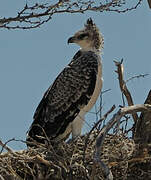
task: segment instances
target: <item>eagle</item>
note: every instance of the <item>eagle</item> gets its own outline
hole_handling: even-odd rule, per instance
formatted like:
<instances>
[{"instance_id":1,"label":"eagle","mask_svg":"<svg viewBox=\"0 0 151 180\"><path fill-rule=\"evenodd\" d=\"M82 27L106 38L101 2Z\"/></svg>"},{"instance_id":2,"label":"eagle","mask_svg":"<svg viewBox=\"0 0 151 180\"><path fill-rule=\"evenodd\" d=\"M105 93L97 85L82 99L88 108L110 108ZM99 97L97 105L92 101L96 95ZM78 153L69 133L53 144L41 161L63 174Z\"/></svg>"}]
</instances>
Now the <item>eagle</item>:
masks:
<instances>
[{"instance_id":1,"label":"eagle","mask_svg":"<svg viewBox=\"0 0 151 180\"><path fill-rule=\"evenodd\" d=\"M32 146L32 142L46 144L48 141L54 143L58 143L59 141L66 140L72 132L72 138L80 137L82 127L84 123L84 117L87 112L89 112L95 103L101 91L102 85L102 70L101 51L103 47L104 42L103 37L95 24L90 17L86 22L83 29L77 32L71 37L68 39L68 43L77 43L80 47L79 51L75 54L70 63L65 67L45 93L42 99L35 112L32 123L27 133L27 139L26 137L27 146Z\"/></svg>"}]
</instances>

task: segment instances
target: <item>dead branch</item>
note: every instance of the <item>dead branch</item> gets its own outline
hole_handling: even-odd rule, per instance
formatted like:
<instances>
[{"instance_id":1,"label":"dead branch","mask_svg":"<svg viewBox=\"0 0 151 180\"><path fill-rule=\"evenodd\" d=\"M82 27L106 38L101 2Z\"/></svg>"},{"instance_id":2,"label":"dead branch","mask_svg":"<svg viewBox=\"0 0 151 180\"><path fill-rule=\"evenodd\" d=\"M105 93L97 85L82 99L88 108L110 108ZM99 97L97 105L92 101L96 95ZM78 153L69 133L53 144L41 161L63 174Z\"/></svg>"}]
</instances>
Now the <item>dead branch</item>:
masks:
<instances>
[{"instance_id":1,"label":"dead branch","mask_svg":"<svg viewBox=\"0 0 151 180\"><path fill-rule=\"evenodd\" d=\"M6 17L0 18L0 28L13 29L28 29L40 27L43 24L51 20L51 19L55 14L69 13L83 13L87 11L93 11L98 12L111 11L120 13L124 13L135 9L141 4L142 0L139 0L135 1L129 8L129 1L127 0L106 0L102 1L98 0L97 1L89 0L84 1L82 0L58 0L58 2L56 3L52 3L52 1L48 3L36 3L29 6L27 3L19 12L18 12L16 16L12 17Z\"/></svg>"},{"instance_id":2,"label":"dead branch","mask_svg":"<svg viewBox=\"0 0 151 180\"><path fill-rule=\"evenodd\" d=\"M69 144L61 141L61 143L55 147L55 153L50 149L46 146L42 148L41 147L36 149L30 148L26 150L18 151L13 152L17 155L14 156L8 152L0 154L0 174L3 179L19 180L22 179L27 180L32 179L36 180L45 179L45 180L50 179L64 179L68 180L75 179L81 179L85 180L92 179L92 180L97 179L104 179L102 173L101 169L93 160L93 156L95 145L94 143L99 132L93 131L89 139L87 148L86 152L86 157L85 161L86 167L83 163L83 157L85 142L87 135L84 135L76 139ZM121 178L121 175L117 174L114 169L116 169L119 167L119 163L127 162L128 158L132 156L131 155L134 149L133 146L133 140L127 138L124 134L114 135L108 134L105 139L103 150L101 157L108 165L112 163L111 168L114 177L118 180L117 176ZM128 146L131 150L131 152L125 150ZM115 149L117 153L115 156ZM127 169L126 165L124 169ZM125 175L123 173L123 178Z\"/></svg>"},{"instance_id":3,"label":"dead branch","mask_svg":"<svg viewBox=\"0 0 151 180\"><path fill-rule=\"evenodd\" d=\"M130 106L134 105L133 100L131 94L128 89L124 80L124 71L123 60L119 61L121 62L115 61L114 60L116 67L117 65L117 69L116 71L118 75L119 83L121 92L123 93L126 98L128 105ZM136 123L138 119L138 117L137 113L133 112L135 113L132 113L132 118L133 116L134 123Z\"/></svg>"},{"instance_id":4,"label":"dead branch","mask_svg":"<svg viewBox=\"0 0 151 180\"><path fill-rule=\"evenodd\" d=\"M142 112L136 124L135 132L134 137L135 142L141 144L143 144L143 146L147 146L145 145L151 143L151 112ZM150 104L151 106L151 90L150 90L146 99L144 103L146 104Z\"/></svg>"},{"instance_id":5,"label":"dead branch","mask_svg":"<svg viewBox=\"0 0 151 180\"><path fill-rule=\"evenodd\" d=\"M119 122L122 117L127 114L131 114L135 112L139 112L146 111L151 112L151 105L147 104L137 104L139 105L135 105L122 108L118 110L118 112L113 115L113 116L106 125L106 126L103 127L98 136L96 140L96 146L94 156L94 161L98 163L102 169L103 172L106 179L111 180L113 179L112 173L109 168L109 167L105 165L103 161L102 161L100 157L102 150L104 141L106 136L109 131L113 126L115 123Z\"/></svg>"},{"instance_id":6,"label":"dead branch","mask_svg":"<svg viewBox=\"0 0 151 180\"><path fill-rule=\"evenodd\" d=\"M151 8L151 0L148 0L149 7Z\"/></svg>"},{"instance_id":7,"label":"dead branch","mask_svg":"<svg viewBox=\"0 0 151 180\"><path fill-rule=\"evenodd\" d=\"M37 163L41 163L46 165L49 166L52 164L48 161L44 159L38 155L34 157L33 157L32 161Z\"/></svg>"},{"instance_id":8,"label":"dead branch","mask_svg":"<svg viewBox=\"0 0 151 180\"><path fill-rule=\"evenodd\" d=\"M9 152L9 153L14 154L13 150L5 144L7 144L8 143L3 143L0 139L0 146L2 146L2 149L0 153L0 155L4 148L5 149ZM13 140L12 139L10 140L9 141L9 142Z\"/></svg>"},{"instance_id":9,"label":"dead branch","mask_svg":"<svg viewBox=\"0 0 151 180\"><path fill-rule=\"evenodd\" d=\"M79 179L81 178L85 180L90 179L97 179L99 178L104 179L102 171L104 172L105 178L109 180L113 180L113 177L118 180L126 176L130 171L133 176L134 169L129 168L128 163L133 167L135 163L145 163L149 163L151 159L145 151L144 156L139 157L136 159L132 152L137 151L135 144L133 140L126 137L123 133L115 135L108 133L115 123L121 119L124 115L135 112L142 111L147 113L151 111L151 105L145 104L143 105L137 105L125 107L118 110L104 127L96 132L94 127L88 142L87 138L90 132L86 135L80 137L73 141L69 144L64 142L60 143L59 146L54 147L55 153L52 151L51 147L46 146L35 149L30 147L29 149L11 153L9 152L0 154L0 173L3 179L9 179L10 176L12 180L25 179L25 180L32 179ZM115 109L114 105L105 115L105 117ZM85 153L85 163L83 163L83 153ZM85 152L84 151L86 141L88 145ZM149 172L149 171L144 171L144 173ZM118 173L122 173L122 176ZM4 143L1 144L4 146Z\"/></svg>"},{"instance_id":10,"label":"dead branch","mask_svg":"<svg viewBox=\"0 0 151 180\"><path fill-rule=\"evenodd\" d=\"M106 114L105 112L105 115L98 121L94 124L92 128L87 135L86 139L85 140L84 152L83 157L83 163L85 160L85 154L87 147L89 139L89 138L91 134L98 126L102 121L106 119L109 114L114 111L115 107L115 106L114 104Z\"/></svg>"},{"instance_id":11,"label":"dead branch","mask_svg":"<svg viewBox=\"0 0 151 180\"><path fill-rule=\"evenodd\" d=\"M1 175L0 176L0 180L5 180Z\"/></svg>"},{"instance_id":12,"label":"dead branch","mask_svg":"<svg viewBox=\"0 0 151 180\"><path fill-rule=\"evenodd\" d=\"M140 78L144 78L150 74L138 74L140 75L136 75L130 78L125 81L126 84L130 81L137 78L137 79Z\"/></svg>"}]
</instances>

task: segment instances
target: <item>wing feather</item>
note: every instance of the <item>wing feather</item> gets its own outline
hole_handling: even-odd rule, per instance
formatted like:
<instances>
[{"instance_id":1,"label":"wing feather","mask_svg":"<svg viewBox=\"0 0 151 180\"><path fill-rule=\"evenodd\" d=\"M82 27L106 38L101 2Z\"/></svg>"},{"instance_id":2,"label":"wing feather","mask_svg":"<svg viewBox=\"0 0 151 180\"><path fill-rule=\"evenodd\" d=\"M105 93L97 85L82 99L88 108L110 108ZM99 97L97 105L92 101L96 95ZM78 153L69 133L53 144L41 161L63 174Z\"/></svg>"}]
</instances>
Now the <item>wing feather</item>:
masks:
<instances>
[{"instance_id":1,"label":"wing feather","mask_svg":"<svg viewBox=\"0 0 151 180\"><path fill-rule=\"evenodd\" d=\"M73 121L83 107L87 105L93 93L95 87L98 64L97 58L98 59L97 55L90 51L86 53L78 51L68 66L64 68L64 69L59 75L54 82L51 87L47 90L38 106L34 115L34 120L28 132L28 136L39 142L41 142L38 136L44 136L43 132L41 128L44 130L49 138L52 139L56 138L60 134L64 133L69 123Z\"/></svg>"}]
</instances>

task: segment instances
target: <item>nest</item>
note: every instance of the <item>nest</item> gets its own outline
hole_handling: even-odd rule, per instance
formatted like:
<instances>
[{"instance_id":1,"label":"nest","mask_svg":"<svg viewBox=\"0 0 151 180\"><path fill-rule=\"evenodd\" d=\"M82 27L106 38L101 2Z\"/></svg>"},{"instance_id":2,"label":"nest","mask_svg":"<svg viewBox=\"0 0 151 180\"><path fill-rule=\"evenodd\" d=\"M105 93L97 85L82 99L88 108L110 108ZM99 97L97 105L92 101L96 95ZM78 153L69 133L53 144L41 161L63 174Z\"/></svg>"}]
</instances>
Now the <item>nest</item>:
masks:
<instances>
[{"instance_id":1,"label":"nest","mask_svg":"<svg viewBox=\"0 0 151 180\"><path fill-rule=\"evenodd\" d=\"M33 148L16 152L15 151L0 154L0 180L65 180L103 180L105 179L103 175L101 167L94 160L95 143L98 132L94 131L89 137L85 135L74 140L69 143L63 142L58 145L59 146L53 147L51 146L33 149ZM151 157L147 156L142 157L138 158L133 158L137 151L137 147L132 139L128 138L122 133L118 135L108 134L105 139L103 146L103 150L101 154L101 160L110 168L113 175L114 179L118 180L122 180L126 179L130 180L135 179L151 179L151 161Z\"/></svg>"}]
</instances>

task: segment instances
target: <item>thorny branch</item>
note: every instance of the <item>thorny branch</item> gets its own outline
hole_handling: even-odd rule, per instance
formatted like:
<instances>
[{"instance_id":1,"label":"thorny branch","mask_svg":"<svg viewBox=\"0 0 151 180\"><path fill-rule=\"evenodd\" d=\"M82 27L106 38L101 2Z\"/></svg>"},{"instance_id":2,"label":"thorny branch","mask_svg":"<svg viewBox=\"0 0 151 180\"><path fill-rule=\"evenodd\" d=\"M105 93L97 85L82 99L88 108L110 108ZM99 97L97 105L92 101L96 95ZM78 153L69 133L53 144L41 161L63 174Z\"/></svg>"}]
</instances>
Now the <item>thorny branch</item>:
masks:
<instances>
[{"instance_id":1,"label":"thorny branch","mask_svg":"<svg viewBox=\"0 0 151 180\"><path fill-rule=\"evenodd\" d=\"M135 112L150 111L151 113L151 105L147 104L137 104L139 105L127 106L129 107L120 108L117 113L116 112L113 116L108 122L102 129L99 134L96 140L96 146L94 156L94 161L100 165L105 176L107 180L112 180L113 178L112 172L110 171L109 167L104 164L104 162L102 162L100 157L102 150L104 141L106 136L109 131L114 125L116 123L125 115L127 114L131 114Z\"/></svg>"},{"instance_id":2,"label":"thorny branch","mask_svg":"<svg viewBox=\"0 0 151 180\"><path fill-rule=\"evenodd\" d=\"M55 14L69 13L83 13L87 11L101 12L110 11L116 12L119 13L124 13L135 9L141 4L142 0L135 0L133 1L133 5L129 4L129 0L96 0L98 1L90 0L85 0L87 1L79 0L58 0L58 1L54 3L50 2L46 3L37 3L30 5L28 3L18 12L16 16L12 17L6 17L0 18L0 28L13 29L28 29L40 27L43 24L51 20L51 19Z\"/></svg>"}]
</instances>

